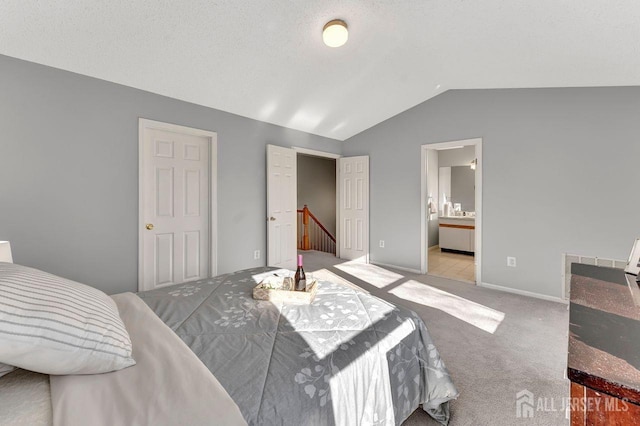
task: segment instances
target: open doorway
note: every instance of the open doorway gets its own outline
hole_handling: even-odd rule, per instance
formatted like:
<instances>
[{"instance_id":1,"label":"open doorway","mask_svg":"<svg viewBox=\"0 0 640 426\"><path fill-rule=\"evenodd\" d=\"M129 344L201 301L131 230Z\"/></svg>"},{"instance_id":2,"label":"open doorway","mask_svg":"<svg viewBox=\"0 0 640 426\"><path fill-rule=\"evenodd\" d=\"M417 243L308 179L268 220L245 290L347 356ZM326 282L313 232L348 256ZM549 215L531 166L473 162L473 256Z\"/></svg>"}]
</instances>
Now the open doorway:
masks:
<instances>
[{"instance_id":1,"label":"open doorway","mask_svg":"<svg viewBox=\"0 0 640 426\"><path fill-rule=\"evenodd\" d=\"M315 250L336 255L337 208L336 204L336 158L315 155L301 152L297 152L297 250L302 251Z\"/></svg>"},{"instance_id":2,"label":"open doorway","mask_svg":"<svg viewBox=\"0 0 640 426\"><path fill-rule=\"evenodd\" d=\"M482 186L481 139L466 140L422 145L422 225L423 229L421 269L423 273L474 283L481 282L481 226Z\"/></svg>"},{"instance_id":3,"label":"open doorway","mask_svg":"<svg viewBox=\"0 0 640 426\"><path fill-rule=\"evenodd\" d=\"M335 236L331 239L335 249L335 256L344 259L357 260L368 263L369 259L369 156L342 157L341 155L297 147L289 148L268 144L266 168L267 174L267 265L283 268L295 269L296 252L298 248L298 227L303 230L301 241L302 247L312 248L313 244L304 245L306 240L312 238L312 230L306 228L315 224L311 216L312 210L307 206L307 223L305 223L304 200L298 210L297 180L298 176L297 154L331 159L334 163L334 181L335 195L332 204L335 210ZM330 234L326 225L320 228L319 233ZM301 212L302 223L298 226L298 216ZM312 184L316 183L317 178L312 176ZM306 192L317 192L317 187Z\"/></svg>"}]
</instances>

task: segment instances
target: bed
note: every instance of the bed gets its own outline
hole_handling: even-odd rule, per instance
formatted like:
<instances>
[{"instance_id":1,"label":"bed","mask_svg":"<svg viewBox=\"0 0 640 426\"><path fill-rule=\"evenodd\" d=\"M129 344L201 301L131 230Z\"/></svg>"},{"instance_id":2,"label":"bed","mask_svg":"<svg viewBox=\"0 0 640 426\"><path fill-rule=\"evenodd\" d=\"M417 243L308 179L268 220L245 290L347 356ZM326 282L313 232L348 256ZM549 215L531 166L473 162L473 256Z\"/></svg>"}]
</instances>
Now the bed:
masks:
<instances>
[{"instance_id":1,"label":"bed","mask_svg":"<svg viewBox=\"0 0 640 426\"><path fill-rule=\"evenodd\" d=\"M252 289L263 277L277 272L270 268L257 268L177 286L137 294L193 351L221 383L238 406L249 425L287 424L308 425L386 425L401 424L419 405L440 423L447 424L449 417L448 401L455 398L458 394L422 320L413 312L393 305L368 294L338 283L320 281L316 298L311 305L303 306L257 301L252 298Z\"/></svg>"},{"instance_id":2,"label":"bed","mask_svg":"<svg viewBox=\"0 0 640 426\"><path fill-rule=\"evenodd\" d=\"M93 413L94 424L130 423L133 418L139 424L237 424L261 425L282 424L315 425L399 425L419 406L443 425L449 422L449 401L457 397L458 393L422 320L413 312L342 284L320 281L316 298L311 305L302 306L253 300L251 293L257 281L278 271L272 268L257 268L146 292L113 296L131 338L136 365L112 373L81 375L54 375L50 377L51 406L39 404L52 411L55 424L82 424L87 421L86 413ZM18 370L0 379L0 390L7 377L18 377L22 372ZM36 381L41 389L46 376L38 375Z\"/></svg>"}]
</instances>

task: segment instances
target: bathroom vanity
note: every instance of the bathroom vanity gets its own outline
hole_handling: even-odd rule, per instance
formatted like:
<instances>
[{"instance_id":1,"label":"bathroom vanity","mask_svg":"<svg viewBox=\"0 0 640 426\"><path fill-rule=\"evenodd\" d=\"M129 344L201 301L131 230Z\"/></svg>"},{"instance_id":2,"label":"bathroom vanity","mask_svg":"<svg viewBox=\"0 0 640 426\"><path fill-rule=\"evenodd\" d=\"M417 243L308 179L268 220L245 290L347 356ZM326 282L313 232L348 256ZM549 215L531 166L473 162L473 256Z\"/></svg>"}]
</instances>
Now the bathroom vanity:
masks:
<instances>
[{"instance_id":1,"label":"bathroom vanity","mask_svg":"<svg viewBox=\"0 0 640 426\"><path fill-rule=\"evenodd\" d=\"M441 216L439 219L439 245L441 249L473 253L475 250L475 218L467 216Z\"/></svg>"}]
</instances>

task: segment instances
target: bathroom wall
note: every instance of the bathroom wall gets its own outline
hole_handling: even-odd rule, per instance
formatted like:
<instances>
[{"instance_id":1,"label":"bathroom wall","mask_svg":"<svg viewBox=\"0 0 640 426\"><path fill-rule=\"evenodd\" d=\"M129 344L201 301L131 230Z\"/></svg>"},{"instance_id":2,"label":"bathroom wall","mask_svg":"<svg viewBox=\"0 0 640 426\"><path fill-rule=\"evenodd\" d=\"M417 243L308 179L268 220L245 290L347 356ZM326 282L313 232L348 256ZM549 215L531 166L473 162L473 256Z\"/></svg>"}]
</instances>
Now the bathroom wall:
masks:
<instances>
[{"instance_id":1,"label":"bathroom wall","mask_svg":"<svg viewBox=\"0 0 640 426\"><path fill-rule=\"evenodd\" d=\"M450 166L446 167L439 167L438 179L439 195L440 202L439 203L439 214L442 215L444 214L444 209L445 201L449 202L451 198L451 167Z\"/></svg>"},{"instance_id":2,"label":"bathroom wall","mask_svg":"<svg viewBox=\"0 0 640 426\"><path fill-rule=\"evenodd\" d=\"M428 243L428 247L438 246L439 242L439 212L440 208L439 195L439 156L438 151L429 149L427 159L427 204L430 196L436 208L436 213L430 214L428 204L426 207L428 233L429 238Z\"/></svg>"},{"instance_id":3,"label":"bathroom wall","mask_svg":"<svg viewBox=\"0 0 640 426\"><path fill-rule=\"evenodd\" d=\"M460 166L465 165L469 166L471 162L475 159L475 146L465 146L461 148L441 150L438 151L439 155L439 166L443 167Z\"/></svg>"}]
</instances>

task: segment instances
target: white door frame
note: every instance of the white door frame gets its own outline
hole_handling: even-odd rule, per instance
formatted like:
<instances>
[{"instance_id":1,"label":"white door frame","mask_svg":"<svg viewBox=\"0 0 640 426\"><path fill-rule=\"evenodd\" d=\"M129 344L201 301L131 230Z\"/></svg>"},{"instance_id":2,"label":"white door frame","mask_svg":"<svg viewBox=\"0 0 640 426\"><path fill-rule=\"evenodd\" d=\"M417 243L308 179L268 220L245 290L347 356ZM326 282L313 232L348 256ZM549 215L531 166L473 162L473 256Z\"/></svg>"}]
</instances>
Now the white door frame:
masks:
<instances>
[{"instance_id":1,"label":"white door frame","mask_svg":"<svg viewBox=\"0 0 640 426\"><path fill-rule=\"evenodd\" d=\"M428 274L428 243L427 202L428 197L427 190L427 169L428 165L427 158L429 150L457 147L475 145L475 154L477 161L476 172L475 195L475 209L476 213L475 224L475 276L477 285L481 285L482 281L482 185L483 181L482 176L483 163L482 158L482 138L475 138L471 139L452 141L439 143L425 144L421 146L421 274Z\"/></svg>"},{"instance_id":2,"label":"white door frame","mask_svg":"<svg viewBox=\"0 0 640 426\"><path fill-rule=\"evenodd\" d=\"M298 147L293 146L293 149L298 153L319 157L329 158L336 160L336 174L335 178L336 186L336 198L335 202L336 218L336 257L339 258L340 256L340 225L339 227L340 221L339 204L340 196L339 173L340 173L337 159L344 157L342 155L333 153Z\"/></svg>"},{"instance_id":3,"label":"white door frame","mask_svg":"<svg viewBox=\"0 0 640 426\"><path fill-rule=\"evenodd\" d=\"M213 276L217 275L217 174L217 133L210 131L187 127L179 125L151 120L143 118L139 118L139 212L138 229L139 227L138 244L139 251L138 270L138 291L142 290L141 286L144 281L144 270L143 266L144 258L144 244L142 243L144 236L144 166L144 143L147 130L160 130L208 138L210 145L210 160L209 168L210 174L209 213L210 227L209 250L210 257L209 266L209 276Z\"/></svg>"},{"instance_id":4,"label":"white door frame","mask_svg":"<svg viewBox=\"0 0 640 426\"><path fill-rule=\"evenodd\" d=\"M342 155L323 151L316 150L305 148L293 146L292 149L296 151L298 153L304 154L312 156L328 158L333 159L337 159L342 157Z\"/></svg>"}]
</instances>

